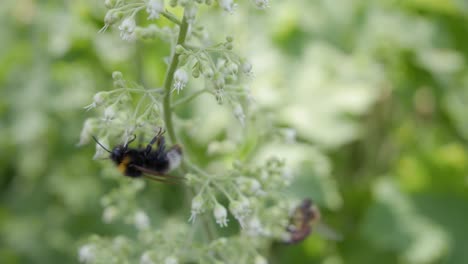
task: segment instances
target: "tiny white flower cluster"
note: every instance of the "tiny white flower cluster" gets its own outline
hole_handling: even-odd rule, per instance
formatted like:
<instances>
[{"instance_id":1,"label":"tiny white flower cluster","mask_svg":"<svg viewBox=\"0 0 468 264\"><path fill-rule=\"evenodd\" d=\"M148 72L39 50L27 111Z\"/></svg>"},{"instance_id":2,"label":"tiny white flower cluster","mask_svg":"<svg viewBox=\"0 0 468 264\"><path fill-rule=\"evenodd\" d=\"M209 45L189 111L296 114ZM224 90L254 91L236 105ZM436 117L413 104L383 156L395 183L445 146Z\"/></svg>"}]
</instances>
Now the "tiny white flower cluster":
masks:
<instances>
[{"instance_id":1,"label":"tiny white flower cluster","mask_svg":"<svg viewBox=\"0 0 468 264\"><path fill-rule=\"evenodd\" d=\"M232 0L218 0L220 6L227 12L232 14L235 10L237 6L237 4Z\"/></svg>"},{"instance_id":2,"label":"tiny white flower cluster","mask_svg":"<svg viewBox=\"0 0 468 264\"><path fill-rule=\"evenodd\" d=\"M265 8L269 7L269 0L253 0L254 4L259 8L261 9L265 9Z\"/></svg>"},{"instance_id":3,"label":"tiny white flower cluster","mask_svg":"<svg viewBox=\"0 0 468 264\"><path fill-rule=\"evenodd\" d=\"M245 220L248 215L250 214L251 210L250 206L250 202L246 197L242 196L239 200L235 200L230 202L229 207L230 211L239 223L243 229L245 224Z\"/></svg>"},{"instance_id":4,"label":"tiny white flower cluster","mask_svg":"<svg viewBox=\"0 0 468 264\"><path fill-rule=\"evenodd\" d=\"M130 41L134 41L136 38L136 32L135 34L136 24L135 19L132 17L128 17L123 20L119 27L120 32L120 36L123 40Z\"/></svg>"},{"instance_id":5,"label":"tiny white flower cluster","mask_svg":"<svg viewBox=\"0 0 468 264\"><path fill-rule=\"evenodd\" d=\"M164 12L164 0L148 0L146 4L146 10L148 14L149 14L148 19L149 20L159 19L161 13Z\"/></svg>"},{"instance_id":6,"label":"tiny white flower cluster","mask_svg":"<svg viewBox=\"0 0 468 264\"><path fill-rule=\"evenodd\" d=\"M80 247L80 248L78 252L79 261L82 263L92 263L96 257L95 246L91 244L87 244Z\"/></svg>"}]
</instances>

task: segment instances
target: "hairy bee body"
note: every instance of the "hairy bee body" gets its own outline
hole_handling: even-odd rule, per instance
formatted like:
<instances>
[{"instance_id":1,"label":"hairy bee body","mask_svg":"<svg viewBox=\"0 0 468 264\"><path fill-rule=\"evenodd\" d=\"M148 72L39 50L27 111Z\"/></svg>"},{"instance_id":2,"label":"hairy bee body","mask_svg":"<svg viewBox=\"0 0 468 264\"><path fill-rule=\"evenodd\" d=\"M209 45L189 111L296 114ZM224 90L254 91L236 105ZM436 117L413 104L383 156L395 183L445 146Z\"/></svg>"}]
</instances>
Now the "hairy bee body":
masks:
<instances>
[{"instance_id":1,"label":"hairy bee body","mask_svg":"<svg viewBox=\"0 0 468 264\"><path fill-rule=\"evenodd\" d=\"M170 171L179 166L182 160L182 150L180 146L175 145L166 150L165 141L161 131L160 131L145 148L130 148L128 145L135 140L135 137L125 144L116 146L110 151L106 149L110 154L110 158L115 164L120 172L125 176L133 178L137 178L150 175L155 176L150 178L161 181L165 181L169 179L175 179L176 177L165 175ZM156 143L157 147L153 149L152 145ZM105 149L96 139L94 140Z\"/></svg>"}]
</instances>

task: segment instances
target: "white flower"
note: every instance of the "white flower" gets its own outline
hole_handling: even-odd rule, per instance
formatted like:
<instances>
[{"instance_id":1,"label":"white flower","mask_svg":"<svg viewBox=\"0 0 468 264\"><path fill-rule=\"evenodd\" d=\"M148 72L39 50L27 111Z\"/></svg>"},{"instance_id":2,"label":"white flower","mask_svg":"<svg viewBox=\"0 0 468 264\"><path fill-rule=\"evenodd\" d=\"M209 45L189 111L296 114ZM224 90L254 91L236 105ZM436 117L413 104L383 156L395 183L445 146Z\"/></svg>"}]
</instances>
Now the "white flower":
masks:
<instances>
[{"instance_id":1,"label":"white flower","mask_svg":"<svg viewBox=\"0 0 468 264\"><path fill-rule=\"evenodd\" d=\"M237 5L238 4L235 4L233 0L218 0L220 6L227 12L232 14L234 11Z\"/></svg>"},{"instance_id":2,"label":"white flower","mask_svg":"<svg viewBox=\"0 0 468 264\"><path fill-rule=\"evenodd\" d=\"M238 65L236 63L232 63L232 62L228 64L226 68L228 73L231 74L237 74L238 72Z\"/></svg>"},{"instance_id":3,"label":"white flower","mask_svg":"<svg viewBox=\"0 0 468 264\"><path fill-rule=\"evenodd\" d=\"M253 0L254 4L259 8L263 9L269 7L269 0Z\"/></svg>"},{"instance_id":4,"label":"white flower","mask_svg":"<svg viewBox=\"0 0 468 264\"><path fill-rule=\"evenodd\" d=\"M266 233L258 217L253 217L247 221L246 228L247 234L251 236L257 236L266 234Z\"/></svg>"},{"instance_id":5,"label":"white flower","mask_svg":"<svg viewBox=\"0 0 468 264\"><path fill-rule=\"evenodd\" d=\"M85 245L81 246L78 253L79 257L79 261L83 263L90 263L94 261L95 257L95 246L90 244Z\"/></svg>"},{"instance_id":6,"label":"white flower","mask_svg":"<svg viewBox=\"0 0 468 264\"><path fill-rule=\"evenodd\" d=\"M146 213L144 211L140 210L136 212L134 216L134 223L137 228L137 229L141 230L146 229L148 228L150 224L150 220Z\"/></svg>"},{"instance_id":7,"label":"white flower","mask_svg":"<svg viewBox=\"0 0 468 264\"><path fill-rule=\"evenodd\" d=\"M148 18L148 20L158 19L160 17L160 13L164 12L164 0L148 0L146 4L146 10L149 15Z\"/></svg>"},{"instance_id":8,"label":"white flower","mask_svg":"<svg viewBox=\"0 0 468 264\"><path fill-rule=\"evenodd\" d=\"M107 92L97 92L93 97L93 103L85 107L84 107L87 111L100 105L103 104L108 94Z\"/></svg>"},{"instance_id":9,"label":"white flower","mask_svg":"<svg viewBox=\"0 0 468 264\"><path fill-rule=\"evenodd\" d=\"M177 69L174 75L174 85L173 83L174 88L173 91L176 90L177 90L177 94L178 93L184 88L187 83L188 79L188 75L186 71L182 68L178 68L180 69Z\"/></svg>"},{"instance_id":10,"label":"white flower","mask_svg":"<svg viewBox=\"0 0 468 264\"><path fill-rule=\"evenodd\" d=\"M222 227L226 227L227 225L227 211L224 206L220 205L222 204L217 203L214 209L214 216L217 224L218 224Z\"/></svg>"},{"instance_id":11,"label":"white flower","mask_svg":"<svg viewBox=\"0 0 468 264\"><path fill-rule=\"evenodd\" d=\"M132 41L136 39L135 28L136 30L136 23L133 17L129 17L125 19L124 19L119 27L120 33L120 37L124 40L128 41Z\"/></svg>"},{"instance_id":12,"label":"white flower","mask_svg":"<svg viewBox=\"0 0 468 264\"><path fill-rule=\"evenodd\" d=\"M286 143L295 143L296 141L296 136L297 134L295 129L291 128L286 128L282 130L284 138L284 139Z\"/></svg>"},{"instance_id":13,"label":"white flower","mask_svg":"<svg viewBox=\"0 0 468 264\"><path fill-rule=\"evenodd\" d=\"M99 140L99 141L101 145L100 146L97 142L96 145L96 151L93 157L94 160L99 159L103 157L108 155L108 152L102 147L104 147L108 149L108 143L107 139L101 139L103 140Z\"/></svg>"},{"instance_id":14,"label":"white flower","mask_svg":"<svg viewBox=\"0 0 468 264\"><path fill-rule=\"evenodd\" d=\"M247 192L254 195L263 195L264 193L262 189L261 190L261 185L259 181L255 179L245 177L241 177L236 179L236 182L239 187L240 190L244 192Z\"/></svg>"},{"instance_id":15,"label":"white flower","mask_svg":"<svg viewBox=\"0 0 468 264\"><path fill-rule=\"evenodd\" d=\"M150 254L149 252L145 252L140 258L140 264L155 264L151 258Z\"/></svg>"},{"instance_id":16,"label":"white flower","mask_svg":"<svg viewBox=\"0 0 468 264\"><path fill-rule=\"evenodd\" d=\"M249 215L250 211L250 203L248 199L244 197L240 197L242 198L238 201L232 201L229 206L229 208L231 212L238 221L242 228L244 228L244 222L245 218Z\"/></svg>"},{"instance_id":17,"label":"white flower","mask_svg":"<svg viewBox=\"0 0 468 264\"><path fill-rule=\"evenodd\" d=\"M189 219L189 222L194 222L195 220L197 215L203 212L203 207L204 201L201 195L197 195L192 199L191 208L191 215Z\"/></svg>"},{"instance_id":18,"label":"white flower","mask_svg":"<svg viewBox=\"0 0 468 264\"><path fill-rule=\"evenodd\" d=\"M246 61L244 61L241 66L242 70L245 74L250 75L252 74L252 64L250 62Z\"/></svg>"},{"instance_id":19,"label":"white flower","mask_svg":"<svg viewBox=\"0 0 468 264\"><path fill-rule=\"evenodd\" d=\"M292 170L288 167L285 167L283 170L282 174L282 178L285 185L289 185L291 182L293 178L293 174Z\"/></svg>"},{"instance_id":20,"label":"white flower","mask_svg":"<svg viewBox=\"0 0 468 264\"><path fill-rule=\"evenodd\" d=\"M118 210L117 208L113 206L109 206L104 209L102 218L104 223L109 223L113 221L117 216L118 214Z\"/></svg>"},{"instance_id":21,"label":"white flower","mask_svg":"<svg viewBox=\"0 0 468 264\"><path fill-rule=\"evenodd\" d=\"M238 119L242 126L246 125L245 124L245 114L244 114L242 106L240 104L236 104L234 108L234 116Z\"/></svg>"},{"instance_id":22,"label":"white flower","mask_svg":"<svg viewBox=\"0 0 468 264\"><path fill-rule=\"evenodd\" d=\"M80 146L86 144L90 141L92 132L94 127L93 120L94 119L87 119L84 123L83 128L80 134L80 142L79 140L78 146Z\"/></svg>"},{"instance_id":23,"label":"white flower","mask_svg":"<svg viewBox=\"0 0 468 264\"><path fill-rule=\"evenodd\" d=\"M184 13L184 17L186 18L188 24L194 24L196 17L196 16L198 9L196 5L191 5L187 7L186 8Z\"/></svg>"},{"instance_id":24,"label":"white flower","mask_svg":"<svg viewBox=\"0 0 468 264\"><path fill-rule=\"evenodd\" d=\"M113 119L114 119L114 118L116 114L115 107L114 105L111 105L107 107L104 111L104 119L105 121L109 121Z\"/></svg>"},{"instance_id":25,"label":"white flower","mask_svg":"<svg viewBox=\"0 0 468 264\"><path fill-rule=\"evenodd\" d=\"M258 255L255 257L254 264L268 264L267 260L262 256L260 255Z\"/></svg>"},{"instance_id":26,"label":"white flower","mask_svg":"<svg viewBox=\"0 0 468 264\"><path fill-rule=\"evenodd\" d=\"M168 256L170 257L166 257L164 261L164 264L177 264L179 263L177 258L176 258L173 256Z\"/></svg>"}]
</instances>

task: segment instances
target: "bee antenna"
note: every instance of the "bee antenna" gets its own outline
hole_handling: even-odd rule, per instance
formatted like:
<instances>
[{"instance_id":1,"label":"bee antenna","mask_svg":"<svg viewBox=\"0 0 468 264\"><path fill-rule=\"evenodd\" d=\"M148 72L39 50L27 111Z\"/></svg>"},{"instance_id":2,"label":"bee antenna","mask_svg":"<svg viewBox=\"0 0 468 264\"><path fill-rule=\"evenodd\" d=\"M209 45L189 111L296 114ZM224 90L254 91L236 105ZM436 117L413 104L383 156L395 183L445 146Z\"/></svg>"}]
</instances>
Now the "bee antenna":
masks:
<instances>
[{"instance_id":1,"label":"bee antenna","mask_svg":"<svg viewBox=\"0 0 468 264\"><path fill-rule=\"evenodd\" d=\"M111 151L110 151L105 147L97 140L95 136L92 136L92 137L96 143L109 153L111 153Z\"/></svg>"}]
</instances>

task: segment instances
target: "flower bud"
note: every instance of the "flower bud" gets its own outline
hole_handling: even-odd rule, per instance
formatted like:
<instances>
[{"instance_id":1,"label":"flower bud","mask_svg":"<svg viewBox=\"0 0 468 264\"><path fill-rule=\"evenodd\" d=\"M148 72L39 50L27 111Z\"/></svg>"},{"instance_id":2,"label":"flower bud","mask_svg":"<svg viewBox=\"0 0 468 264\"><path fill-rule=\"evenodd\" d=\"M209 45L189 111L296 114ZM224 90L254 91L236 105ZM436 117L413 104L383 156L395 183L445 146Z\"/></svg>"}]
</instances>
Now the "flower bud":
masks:
<instances>
[{"instance_id":1,"label":"flower bud","mask_svg":"<svg viewBox=\"0 0 468 264\"><path fill-rule=\"evenodd\" d=\"M106 14L104 18L104 21L105 25L109 26L113 25L119 20L120 20L123 14L124 13L114 10L109 10Z\"/></svg>"},{"instance_id":2,"label":"flower bud","mask_svg":"<svg viewBox=\"0 0 468 264\"><path fill-rule=\"evenodd\" d=\"M251 74L252 70L252 64L249 64L251 63L247 61L243 61L241 66L242 70L245 74Z\"/></svg>"},{"instance_id":3,"label":"flower bud","mask_svg":"<svg viewBox=\"0 0 468 264\"><path fill-rule=\"evenodd\" d=\"M214 82L215 88L219 90L224 88L225 84L225 81L224 76L221 75L223 74L217 73L214 78Z\"/></svg>"},{"instance_id":4,"label":"flower bud","mask_svg":"<svg viewBox=\"0 0 468 264\"><path fill-rule=\"evenodd\" d=\"M203 67L203 71L205 78L209 79L213 78L214 74L214 73L211 67L207 66L209 67Z\"/></svg>"},{"instance_id":5,"label":"flower bud","mask_svg":"<svg viewBox=\"0 0 468 264\"><path fill-rule=\"evenodd\" d=\"M233 46L231 42L228 42L224 44L224 47L228 50L232 50L233 48Z\"/></svg>"},{"instance_id":6,"label":"flower bud","mask_svg":"<svg viewBox=\"0 0 468 264\"><path fill-rule=\"evenodd\" d=\"M123 78L123 74L119 71L114 71L112 74L113 81L114 80L122 80Z\"/></svg>"},{"instance_id":7,"label":"flower bud","mask_svg":"<svg viewBox=\"0 0 468 264\"><path fill-rule=\"evenodd\" d=\"M198 69L194 69L192 72L192 76L195 78L198 78L200 75L200 71Z\"/></svg>"},{"instance_id":8,"label":"flower bud","mask_svg":"<svg viewBox=\"0 0 468 264\"><path fill-rule=\"evenodd\" d=\"M227 225L227 211L225 208L225 207L218 203L217 202L213 212L216 222L216 223L222 227L226 227Z\"/></svg>"},{"instance_id":9,"label":"flower bud","mask_svg":"<svg viewBox=\"0 0 468 264\"><path fill-rule=\"evenodd\" d=\"M228 73L233 74L237 74L238 72L238 65L236 63L230 62L229 64L228 62L227 69Z\"/></svg>"},{"instance_id":10,"label":"flower bud","mask_svg":"<svg viewBox=\"0 0 468 264\"><path fill-rule=\"evenodd\" d=\"M189 219L189 222L194 222L197 215L203 212L204 210L203 206L204 204L204 200L201 194L199 194L192 199L191 208L191 215Z\"/></svg>"},{"instance_id":11,"label":"flower bud","mask_svg":"<svg viewBox=\"0 0 468 264\"><path fill-rule=\"evenodd\" d=\"M104 4L106 8L110 9L115 7L116 1L117 0L105 0Z\"/></svg>"},{"instance_id":12,"label":"flower bud","mask_svg":"<svg viewBox=\"0 0 468 264\"><path fill-rule=\"evenodd\" d=\"M174 89L172 89L177 91L178 94L183 88L184 88L187 83L188 79L188 75L186 71L182 68L178 68L174 74L174 83L173 85Z\"/></svg>"},{"instance_id":13,"label":"flower bud","mask_svg":"<svg viewBox=\"0 0 468 264\"><path fill-rule=\"evenodd\" d=\"M97 106L103 104L105 100L108 96L108 92L100 92L96 93L93 97L93 102L96 103Z\"/></svg>"},{"instance_id":14,"label":"flower bud","mask_svg":"<svg viewBox=\"0 0 468 264\"><path fill-rule=\"evenodd\" d=\"M162 0L149 0L146 5L146 10L149 15L147 19L150 20L158 19L160 17L160 13L164 12L164 1Z\"/></svg>"}]
</instances>

